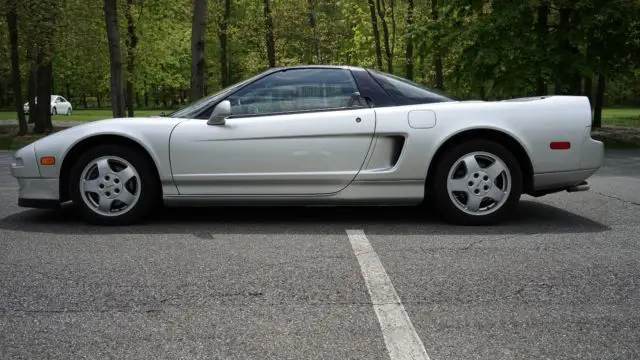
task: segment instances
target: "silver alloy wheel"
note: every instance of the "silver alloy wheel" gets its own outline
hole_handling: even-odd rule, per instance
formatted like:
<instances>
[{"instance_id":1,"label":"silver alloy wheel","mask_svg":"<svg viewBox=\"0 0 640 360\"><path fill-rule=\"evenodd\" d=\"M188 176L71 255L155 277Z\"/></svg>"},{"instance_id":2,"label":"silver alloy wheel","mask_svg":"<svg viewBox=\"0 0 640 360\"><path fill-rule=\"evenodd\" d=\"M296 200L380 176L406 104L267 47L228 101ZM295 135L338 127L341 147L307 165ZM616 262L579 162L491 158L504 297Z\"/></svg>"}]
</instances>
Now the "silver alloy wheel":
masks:
<instances>
[{"instance_id":1,"label":"silver alloy wheel","mask_svg":"<svg viewBox=\"0 0 640 360\"><path fill-rule=\"evenodd\" d=\"M488 215L498 210L507 200L511 191L511 175L507 166L498 156L485 152L473 152L460 157L450 169L447 179L447 192L454 205L464 212L471 215Z\"/></svg>"},{"instance_id":2,"label":"silver alloy wheel","mask_svg":"<svg viewBox=\"0 0 640 360\"><path fill-rule=\"evenodd\" d=\"M116 156L104 156L90 162L84 169L81 174L79 187L83 201L88 207L98 214L105 216L116 216L121 215L131 210L139 200L141 191L141 182L139 174L136 170L128 161Z\"/></svg>"}]
</instances>

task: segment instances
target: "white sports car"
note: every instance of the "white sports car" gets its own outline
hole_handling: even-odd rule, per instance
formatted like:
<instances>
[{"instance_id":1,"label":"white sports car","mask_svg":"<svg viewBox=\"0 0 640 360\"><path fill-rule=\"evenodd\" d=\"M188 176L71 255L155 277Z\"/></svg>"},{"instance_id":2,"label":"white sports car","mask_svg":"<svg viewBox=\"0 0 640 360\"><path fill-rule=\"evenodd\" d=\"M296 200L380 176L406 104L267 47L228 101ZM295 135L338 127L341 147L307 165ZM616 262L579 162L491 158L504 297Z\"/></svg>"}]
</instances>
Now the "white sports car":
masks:
<instances>
[{"instance_id":1,"label":"white sports car","mask_svg":"<svg viewBox=\"0 0 640 360\"><path fill-rule=\"evenodd\" d=\"M157 204L204 205L208 204L349 205L417 205L428 201L449 221L464 224L492 224L509 217L522 194L537 196L563 191L583 191L589 188L586 180L603 164L604 144L591 138L591 110L588 98L577 96L534 97L493 102L453 100L396 76L358 67L336 66L298 66L269 70L163 117L113 119L88 123L49 135L17 151L10 171L20 184L18 204L25 207L54 207L70 200L87 221L98 224L128 224L143 219Z\"/></svg>"},{"instance_id":2,"label":"white sports car","mask_svg":"<svg viewBox=\"0 0 640 360\"><path fill-rule=\"evenodd\" d=\"M71 103L63 97L59 95L51 95L50 100L50 111L51 115L66 114L64 115L70 116L73 109ZM28 102L23 105L24 112L28 115L30 111L29 104ZM37 97L34 102L37 104Z\"/></svg>"}]
</instances>

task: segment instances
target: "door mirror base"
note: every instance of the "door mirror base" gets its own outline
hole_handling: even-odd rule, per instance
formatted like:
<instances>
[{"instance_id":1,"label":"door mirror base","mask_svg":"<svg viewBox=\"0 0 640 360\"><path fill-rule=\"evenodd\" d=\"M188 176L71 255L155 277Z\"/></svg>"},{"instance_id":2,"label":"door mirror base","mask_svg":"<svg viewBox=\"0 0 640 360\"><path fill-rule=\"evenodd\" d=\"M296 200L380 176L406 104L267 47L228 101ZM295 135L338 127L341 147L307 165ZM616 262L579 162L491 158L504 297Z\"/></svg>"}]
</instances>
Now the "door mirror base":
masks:
<instances>
[{"instance_id":1,"label":"door mirror base","mask_svg":"<svg viewBox=\"0 0 640 360\"><path fill-rule=\"evenodd\" d=\"M229 100L224 100L216 105L212 112L212 113L207 123L209 125L224 125L226 122L226 118L231 115L231 105Z\"/></svg>"}]
</instances>

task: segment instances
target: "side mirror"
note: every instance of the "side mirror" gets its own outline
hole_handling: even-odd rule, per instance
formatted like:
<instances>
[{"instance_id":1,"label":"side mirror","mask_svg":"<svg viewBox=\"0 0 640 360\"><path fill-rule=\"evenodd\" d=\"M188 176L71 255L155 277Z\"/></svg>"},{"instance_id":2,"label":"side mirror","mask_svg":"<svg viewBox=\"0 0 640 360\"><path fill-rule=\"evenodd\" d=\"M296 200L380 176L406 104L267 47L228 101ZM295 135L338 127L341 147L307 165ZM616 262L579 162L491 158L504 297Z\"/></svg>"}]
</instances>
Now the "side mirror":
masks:
<instances>
[{"instance_id":1,"label":"side mirror","mask_svg":"<svg viewBox=\"0 0 640 360\"><path fill-rule=\"evenodd\" d=\"M209 125L224 125L227 117L231 115L231 104L229 100L224 100L216 105L207 123Z\"/></svg>"}]
</instances>

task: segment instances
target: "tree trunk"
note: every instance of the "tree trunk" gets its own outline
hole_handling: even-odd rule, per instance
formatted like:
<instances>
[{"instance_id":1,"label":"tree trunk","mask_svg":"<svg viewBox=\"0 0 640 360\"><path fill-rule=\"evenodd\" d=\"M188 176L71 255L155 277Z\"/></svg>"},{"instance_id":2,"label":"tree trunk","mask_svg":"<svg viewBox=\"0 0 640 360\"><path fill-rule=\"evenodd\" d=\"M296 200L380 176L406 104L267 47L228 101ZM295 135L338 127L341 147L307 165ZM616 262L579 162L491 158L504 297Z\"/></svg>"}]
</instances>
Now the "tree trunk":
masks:
<instances>
[{"instance_id":1,"label":"tree trunk","mask_svg":"<svg viewBox=\"0 0 640 360\"><path fill-rule=\"evenodd\" d=\"M537 8L537 19L536 28L538 44L538 52L546 51L547 47L548 30L548 24L549 6L545 1ZM547 65L544 60L538 64L538 75L536 79L536 94L539 96L543 96L547 94L547 87L543 72L544 67Z\"/></svg>"},{"instance_id":2,"label":"tree trunk","mask_svg":"<svg viewBox=\"0 0 640 360\"><path fill-rule=\"evenodd\" d=\"M382 25L384 42L385 48L385 52L387 63L387 73L393 73L393 61L392 56L389 39L389 33L387 23L385 17L386 10L386 6L384 0L377 0L377 5L378 15L380 19Z\"/></svg>"},{"instance_id":3,"label":"tree trunk","mask_svg":"<svg viewBox=\"0 0 640 360\"><path fill-rule=\"evenodd\" d=\"M86 94L84 93L82 93L82 98L83 108L86 109L87 109L87 101Z\"/></svg>"},{"instance_id":4,"label":"tree trunk","mask_svg":"<svg viewBox=\"0 0 640 360\"><path fill-rule=\"evenodd\" d=\"M222 0L224 3L224 7L223 18L219 25L219 32L218 34L220 42L220 55L221 83L222 89L230 85L229 71L228 60L228 28L230 19L231 7L231 0Z\"/></svg>"},{"instance_id":5,"label":"tree trunk","mask_svg":"<svg viewBox=\"0 0 640 360\"><path fill-rule=\"evenodd\" d=\"M113 116L117 118L125 116L125 112L123 78L123 74L120 44L119 22L117 12L117 0L104 0L104 11L109 47L110 62L111 88L111 104Z\"/></svg>"},{"instance_id":6,"label":"tree trunk","mask_svg":"<svg viewBox=\"0 0 640 360\"><path fill-rule=\"evenodd\" d=\"M413 60L413 42L411 38L411 33L413 21L414 0L408 0L408 6L406 22L406 27L405 54L406 78L413 81L413 67L414 69Z\"/></svg>"},{"instance_id":7,"label":"tree trunk","mask_svg":"<svg viewBox=\"0 0 640 360\"><path fill-rule=\"evenodd\" d=\"M268 59L269 67L276 67L275 43L274 34L273 19L269 5L269 0L264 0L264 17L265 25L267 57Z\"/></svg>"},{"instance_id":8,"label":"tree trunk","mask_svg":"<svg viewBox=\"0 0 640 360\"><path fill-rule=\"evenodd\" d=\"M572 9L568 8L563 8L559 10L559 20L557 33L558 51L559 61L556 68L554 91L555 95L568 95L570 92L568 88L570 87L571 69L571 61L568 49L570 46L569 32L571 15Z\"/></svg>"},{"instance_id":9,"label":"tree trunk","mask_svg":"<svg viewBox=\"0 0 640 360\"><path fill-rule=\"evenodd\" d=\"M595 128L600 128L602 125L602 110L604 103L604 96L606 85L606 76L603 74L599 74L597 82L597 85L595 101L593 122L592 127Z\"/></svg>"},{"instance_id":10,"label":"tree trunk","mask_svg":"<svg viewBox=\"0 0 640 360\"><path fill-rule=\"evenodd\" d=\"M435 72L436 88L440 90L444 90L443 60L439 44L439 41L436 40L436 43L434 44L435 52ZM438 9L437 4L438 6L437 0L432 0L431 5L432 5L431 10L431 14L432 20L437 21L438 19Z\"/></svg>"},{"instance_id":11,"label":"tree trunk","mask_svg":"<svg viewBox=\"0 0 640 360\"><path fill-rule=\"evenodd\" d=\"M18 136L27 135L28 128L23 106L23 102L20 72L20 62L18 44L17 14L15 6L16 4L14 0L9 0L8 3L7 20L10 42L11 61L12 71L12 78L15 106L18 117L19 127Z\"/></svg>"},{"instance_id":12,"label":"tree trunk","mask_svg":"<svg viewBox=\"0 0 640 360\"><path fill-rule=\"evenodd\" d=\"M374 0L368 0L370 11L372 25L375 44L376 55L377 67L380 71L383 68L381 50L380 39L377 21L376 9L375 5Z\"/></svg>"},{"instance_id":13,"label":"tree trunk","mask_svg":"<svg viewBox=\"0 0 640 360\"><path fill-rule=\"evenodd\" d=\"M70 101L71 101L70 85L68 82L65 84L66 96L67 100Z\"/></svg>"},{"instance_id":14,"label":"tree trunk","mask_svg":"<svg viewBox=\"0 0 640 360\"><path fill-rule=\"evenodd\" d=\"M134 109L133 104L134 92L133 87L135 71L135 49L138 42L138 38L135 31L135 25L131 8L133 4L133 0L127 0L125 8L125 16L127 20L127 31L128 35L127 44L127 68L126 91L126 97L127 117L134 117Z\"/></svg>"},{"instance_id":15,"label":"tree trunk","mask_svg":"<svg viewBox=\"0 0 640 360\"><path fill-rule=\"evenodd\" d=\"M418 63L419 68L420 78L423 79L425 78L425 66L424 66L426 54L426 47L423 41L419 45L419 50L418 48L419 54L419 65Z\"/></svg>"},{"instance_id":16,"label":"tree trunk","mask_svg":"<svg viewBox=\"0 0 640 360\"><path fill-rule=\"evenodd\" d=\"M33 63L29 70L28 84L28 88L29 116L28 123L35 123L37 117L37 105L35 100L37 95L37 76L36 67Z\"/></svg>"},{"instance_id":17,"label":"tree trunk","mask_svg":"<svg viewBox=\"0 0 640 360\"><path fill-rule=\"evenodd\" d=\"M149 98L148 91L145 91L144 94L144 107L148 109L149 107Z\"/></svg>"},{"instance_id":18,"label":"tree trunk","mask_svg":"<svg viewBox=\"0 0 640 360\"><path fill-rule=\"evenodd\" d=\"M584 95L588 97L592 110L594 105L593 102L593 80L592 76L586 76L584 79L584 89L583 91Z\"/></svg>"},{"instance_id":19,"label":"tree trunk","mask_svg":"<svg viewBox=\"0 0 640 360\"><path fill-rule=\"evenodd\" d=\"M313 45L315 52L316 60L315 62L319 64L323 62L320 49L320 41L318 37L317 25L316 12L317 0L308 0L309 14L309 22L312 32L313 41Z\"/></svg>"},{"instance_id":20,"label":"tree trunk","mask_svg":"<svg viewBox=\"0 0 640 360\"><path fill-rule=\"evenodd\" d=\"M480 99L484 101L488 100L487 99L486 94L486 88L484 84L482 85L480 85L479 90Z\"/></svg>"},{"instance_id":21,"label":"tree trunk","mask_svg":"<svg viewBox=\"0 0 640 360\"><path fill-rule=\"evenodd\" d=\"M37 80L36 93L37 99L35 124L33 132L37 134L41 134L53 130L51 115L52 109L50 104L52 91L51 87L52 83L52 64L51 57L47 56L45 48L38 48L37 63Z\"/></svg>"},{"instance_id":22,"label":"tree trunk","mask_svg":"<svg viewBox=\"0 0 640 360\"><path fill-rule=\"evenodd\" d=\"M22 82L20 79L20 53L18 50L18 17L15 6L15 1L8 1L9 8L7 12L7 24L9 28L9 40L11 44L11 70L13 86L13 98L18 116L18 123L20 127L18 131L18 135L27 135L27 120L24 114L24 109L22 101Z\"/></svg>"},{"instance_id":23,"label":"tree trunk","mask_svg":"<svg viewBox=\"0 0 640 360\"><path fill-rule=\"evenodd\" d=\"M395 0L390 0L390 6L389 6L391 18L391 50L390 50L392 59L395 55L396 35L396 28L397 30L395 15Z\"/></svg>"},{"instance_id":24,"label":"tree trunk","mask_svg":"<svg viewBox=\"0 0 640 360\"><path fill-rule=\"evenodd\" d=\"M0 78L0 109L4 108L5 104L5 95L4 86Z\"/></svg>"},{"instance_id":25,"label":"tree trunk","mask_svg":"<svg viewBox=\"0 0 640 360\"><path fill-rule=\"evenodd\" d=\"M190 93L189 97L192 102L204 97L205 67L206 69L205 54L205 35L207 0L193 0L192 34L191 35L191 49L192 57L191 70Z\"/></svg>"}]
</instances>

